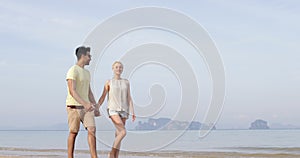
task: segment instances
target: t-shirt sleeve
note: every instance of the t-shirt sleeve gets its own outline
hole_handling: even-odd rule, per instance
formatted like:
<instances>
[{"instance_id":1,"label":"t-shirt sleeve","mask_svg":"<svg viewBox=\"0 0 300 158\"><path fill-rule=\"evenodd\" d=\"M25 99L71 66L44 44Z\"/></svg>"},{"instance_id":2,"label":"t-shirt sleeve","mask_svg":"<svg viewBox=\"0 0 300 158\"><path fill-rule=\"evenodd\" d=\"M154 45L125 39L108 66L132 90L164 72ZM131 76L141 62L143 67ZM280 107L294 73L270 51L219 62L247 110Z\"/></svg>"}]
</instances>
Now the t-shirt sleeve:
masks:
<instances>
[{"instance_id":1,"label":"t-shirt sleeve","mask_svg":"<svg viewBox=\"0 0 300 158\"><path fill-rule=\"evenodd\" d=\"M70 79L75 80L76 80L76 76L77 74L75 68L76 67L71 67L68 71L67 73L66 80Z\"/></svg>"}]
</instances>

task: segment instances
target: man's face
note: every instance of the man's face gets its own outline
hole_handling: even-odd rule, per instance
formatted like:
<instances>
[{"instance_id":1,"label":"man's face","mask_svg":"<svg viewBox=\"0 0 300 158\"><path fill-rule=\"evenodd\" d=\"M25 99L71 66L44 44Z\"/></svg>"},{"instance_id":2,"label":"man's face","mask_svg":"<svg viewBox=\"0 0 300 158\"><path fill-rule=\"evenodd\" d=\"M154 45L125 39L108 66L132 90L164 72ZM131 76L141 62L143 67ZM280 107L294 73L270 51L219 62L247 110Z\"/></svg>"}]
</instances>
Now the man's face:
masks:
<instances>
[{"instance_id":1,"label":"man's face","mask_svg":"<svg viewBox=\"0 0 300 158\"><path fill-rule=\"evenodd\" d=\"M85 56L84 54L83 56L85 63L85 65L89 65L90 61L91 61L91 57L90 52L87 52Z\"/></svg>"}]
</instances>

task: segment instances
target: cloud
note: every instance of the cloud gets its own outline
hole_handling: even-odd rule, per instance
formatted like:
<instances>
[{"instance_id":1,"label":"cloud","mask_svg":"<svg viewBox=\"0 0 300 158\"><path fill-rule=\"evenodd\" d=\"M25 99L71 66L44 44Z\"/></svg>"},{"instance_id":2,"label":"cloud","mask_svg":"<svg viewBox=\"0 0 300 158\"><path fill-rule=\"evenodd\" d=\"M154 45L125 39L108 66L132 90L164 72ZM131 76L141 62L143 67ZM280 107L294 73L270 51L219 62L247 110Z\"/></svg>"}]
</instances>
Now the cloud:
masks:
<instances>
[{"instance_id":1,"label":"cloud","mask_svg":"<svg viewBox=\"0 0 300 158\"><path fill-rule=\"evenodd\" d=\"M280 115L276 114L272 114L272 119L278 119Z\"/></svg>"},{"instance_id":2,"label":"cloud","mask_svg":"<svg viewBox=\"0 0 300 158\"><path fill-rule=\"evenodd\" d=\"M16 38L23 39L27 41L31 41L34 43L43 43L47 45L60 45L64 46L76 43L76 44L81 43L88 32L90 31L89 28L92 28L99 22L92 17L88 17L71 12L66 11L62 10L54 10L50 8L47 8L47 5L43 5L35 6L35 4L18 3L10 1L2 1L0 4L0 8L2 9L0 17L0 32L8 36L12 36ZM3 41L5 37L2 37Z\"/></svg>"}]
</instances>

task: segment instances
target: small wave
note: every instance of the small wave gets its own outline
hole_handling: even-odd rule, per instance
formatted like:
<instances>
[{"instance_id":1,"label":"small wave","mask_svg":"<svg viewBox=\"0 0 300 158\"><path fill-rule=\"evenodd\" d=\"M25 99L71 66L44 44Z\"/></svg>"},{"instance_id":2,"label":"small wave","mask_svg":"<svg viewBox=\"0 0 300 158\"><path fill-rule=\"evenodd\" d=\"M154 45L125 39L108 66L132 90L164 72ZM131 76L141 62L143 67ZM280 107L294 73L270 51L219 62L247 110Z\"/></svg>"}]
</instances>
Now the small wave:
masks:
<instances>
[{"instance_id":1,"label":"small wave","mask_svg":"<svg viewBox=\"0 0 300 158\"><path fill-rule=\"evenodd\" d=\"M226 148L220 148L222 149L236 151L244 152L257 153L281 153L286 154L284 153L293 154L300 154L300 147L230 147Z\"/></svg>"},{"instance_id":2,"label":"small wave","mask_svg":"<svg viewBox=\"0 0 300 158\"><path fill-rule=\"evenodd\" d=\"M0 147L0 151L15 151L30 152L64 152L67 150L63 149L35 149L25 148L9 147Z\"/></svg>"},{"instance_id":3,"label":"small wave","mask_svg":"<svg viewBox=\"0 0 300 158\"><path fill-rule=\"evenodd\" d=\"M214 157L235 158L275 158L283 158L281 157L290 158L299 158L300 154L274 153L247 153L232 151L223 152L213 151L190 151L172 150L167 151L147 152L130 152L122 151L120 156L127 158L135 157L138 158L167 157L180 157L201 158ZM0 147L0 157L6 157L4 158L14 157L47 158L65 158L67 151L64 149L31 149L27 148L5 147ZM299 150L299 148L279 148L270 147L266 148L250 147L240 147L238 148L234 148L234 150L240 149L247 150L290 150L292 151ZM76 157L82 158L89 157L89 150L76 150ZM100 157L106 156L108 152L106 151L102 151L98 153Z\"/></svg>"}]
</instances>

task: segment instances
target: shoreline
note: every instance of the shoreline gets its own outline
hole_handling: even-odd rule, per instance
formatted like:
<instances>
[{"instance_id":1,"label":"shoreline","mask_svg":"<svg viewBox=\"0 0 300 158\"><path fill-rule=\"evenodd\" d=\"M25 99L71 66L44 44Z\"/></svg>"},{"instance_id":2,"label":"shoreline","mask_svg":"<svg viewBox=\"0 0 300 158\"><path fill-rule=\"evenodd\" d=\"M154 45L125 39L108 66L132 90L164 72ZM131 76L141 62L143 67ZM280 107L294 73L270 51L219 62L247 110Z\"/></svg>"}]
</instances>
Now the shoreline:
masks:
<instances>
[{"instance_id":1,"label":"shoreline","mask_svg":"<svg viewBox=\"0 0 300 158\"><path fill-rule=\"evenodd\" d=\"M124 152L120 153L120 157L127 158L153 158L151 157L160 158L175 158L173 157L180 158L187 158L185 157L194 158L216 158L220 157L227 158L284 158L299 158L300 155L286 154L247 154L231 152L203 152L195 154L175 153L143 153L145 154L140 153L136 154L132 153L122 153ZM26 155L1 155L0 153L0 158L49 158L53 157L58 158L65 158L67 154L66 152L64 155L57 155L53 154L43 155L36 155L32 154ZM89 154L75 154L76 157L81 158L89 157ZM101 153L97 155L100 157L107 157L108 153L109 152L105 153Z\"/></svg>"}]
</instances>

